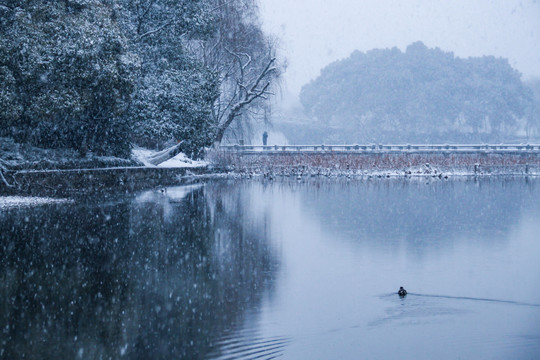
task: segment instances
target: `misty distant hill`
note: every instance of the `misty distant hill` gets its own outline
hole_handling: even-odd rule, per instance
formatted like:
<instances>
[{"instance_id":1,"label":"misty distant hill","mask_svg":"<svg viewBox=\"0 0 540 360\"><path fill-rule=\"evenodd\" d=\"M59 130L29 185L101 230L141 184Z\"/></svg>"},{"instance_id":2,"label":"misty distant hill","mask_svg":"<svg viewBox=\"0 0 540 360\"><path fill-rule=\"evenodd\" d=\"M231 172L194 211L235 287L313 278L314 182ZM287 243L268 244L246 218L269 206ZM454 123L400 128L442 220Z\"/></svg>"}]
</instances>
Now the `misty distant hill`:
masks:
<instances>
[{"instance_id":1,"label":"misty distant hill","mask_svg":"<svg viewBox=\"0 0 540 360\"><path fill-rule=\"evenodd\" d=\"M320 76L302 88L300 99L305 111L313 126L313 132L303 130L301 138L290 140L295 143L429 142L482 142L527 141L538 137L539 110L535 103L532 90L522 82L520 73L511 67L507 60L490 56L462 59L442 50L428 48L420 41L408 46L405 53L396 48L363 52L355 51L347 58L333 63L322 69Z\"/></svg>"}]
</instances>

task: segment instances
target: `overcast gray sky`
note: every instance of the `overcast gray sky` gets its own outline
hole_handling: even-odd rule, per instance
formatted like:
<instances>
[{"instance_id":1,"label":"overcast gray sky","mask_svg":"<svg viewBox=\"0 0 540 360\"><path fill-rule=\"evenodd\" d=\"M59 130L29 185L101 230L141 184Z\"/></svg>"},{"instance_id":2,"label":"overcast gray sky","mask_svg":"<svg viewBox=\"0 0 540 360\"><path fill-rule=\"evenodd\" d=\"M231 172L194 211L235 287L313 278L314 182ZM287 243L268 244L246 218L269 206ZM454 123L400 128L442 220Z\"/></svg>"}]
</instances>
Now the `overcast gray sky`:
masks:
<instances>
[{"instance_id":1,"label":"overcast gray sky","mask_svg":"<svg viewBox=\"0 0 540 360\"><path fill-rule=\"evenodd\" d=\"M354 50L366 51L375 48L390 48L396 46L404 51L408 44L418 40L422 41L429 47L438 47L446 51L452 51L459 57L493 55L508 58L512 66L522 72L525 79L533 76L540 77L540 0L344 0L261 0L261 13L265 30L280 37L282 53L287 57L289 66L285 78L285 85L293 99L298 95L301 86L318 76L320 69L331 62L348 56Z\"/></svg>"}]
</instances>

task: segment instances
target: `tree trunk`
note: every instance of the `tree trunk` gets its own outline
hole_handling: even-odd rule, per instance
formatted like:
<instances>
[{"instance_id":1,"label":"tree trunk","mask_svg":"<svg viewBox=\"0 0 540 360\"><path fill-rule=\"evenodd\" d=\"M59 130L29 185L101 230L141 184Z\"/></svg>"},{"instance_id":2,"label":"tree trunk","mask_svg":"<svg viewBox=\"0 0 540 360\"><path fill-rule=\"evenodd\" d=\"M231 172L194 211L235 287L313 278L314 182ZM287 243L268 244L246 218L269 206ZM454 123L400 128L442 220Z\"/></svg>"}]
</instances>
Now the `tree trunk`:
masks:
<instances>
[{"instance_id":1,"label":"tree trunk","mask_svg":"<svg viewBox=\"0 0 540 360\"><path fill-rule=\"evenodd\" d=\"M231 110L227 117L227 120L218 128L214 143L216 148L220 145L223 139L224 135L225 132L234 119L238 116L241 109L243 105L242 106L242 103L234 106Z\"/></svg>"},{"instance_id":2,"label":"tree trunk","mask_svg":"<svg viewBox=\"0 0 540 360\"><path fill-rule=\"evenodd\" d=\"M218 128L218 129L214 143L216 148L220 145L223 139L224 134L226 129L225 127Z\"/></svg>"},{"instance_id":3,"label":"tree trunk","mask_svg":"<svg viewBox=\"0 0 540 360\"><path fill-rule=\"evenodd\" d=\"M7 167L6 167L1 163L4 161L0 161L0 177L5 186L10 188L14 188L16 186L13 184L9 184L3 173L8 171Z\"/></svg>"},{"instance_id":4,"label":"tree trunk","mask_svg":"<svg viewBox=\"0 0 540 360\"><path fill-rule=\"evenodd\" d=\"M180 147L182 143L182 141L177 144L173 146L159 152L151 156L146 159L151 164L156 166L172 158L177 155L180 151Z\"/></svg>"}]
</instances>

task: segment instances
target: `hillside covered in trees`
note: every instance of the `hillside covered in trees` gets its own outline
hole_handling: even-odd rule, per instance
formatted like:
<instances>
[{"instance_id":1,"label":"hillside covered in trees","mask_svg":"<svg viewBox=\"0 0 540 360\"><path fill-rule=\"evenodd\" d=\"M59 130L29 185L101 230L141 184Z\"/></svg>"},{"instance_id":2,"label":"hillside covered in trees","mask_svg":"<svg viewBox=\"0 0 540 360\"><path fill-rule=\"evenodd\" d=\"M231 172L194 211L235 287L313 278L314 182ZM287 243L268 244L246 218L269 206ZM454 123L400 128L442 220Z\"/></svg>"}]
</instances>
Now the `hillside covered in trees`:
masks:
<instances>
[{"instance_id":1,"label":"hillside covered in trees","mask_svg":"<svg viewBox=\"0 0 540 360\"><path fill-rule=\"evenodd\" d=\"M237 120L245 120L249 111L250 120L265 109L265 101L280 74L272 41L261 31L256 0L63 0L53 1L31 0L1 0L0 6L0 137L13 139L18 143L48 148L69 148L77 150L83 157L89 150L95 154L129 157L133 144L157 149L179 142L182 151L195 158L200 157L204 148L222 140L228 128Z\"/></svg>"},{"instance_id":2,"label":"hillside covered in trees","mask_svg":"<svg viewBox=\"0 0 540 360\"><path fill-rule=\"evenodd\" d=\"M408 46L404 53L398 49L373 50L365 53L356 51L348 58L333 63L324 68L318 78L303 87L300 96L305 113L311 120L314 132L297 141L318 143L407 142L427 143L436 142L482 142L527 141L538 138L540 118L539 104L534 100L533 91L522 82L520 73L513 69L506 60L489 56L463 59L436 48L432 50L419 41Z\"/></svg>"}]
</instances>

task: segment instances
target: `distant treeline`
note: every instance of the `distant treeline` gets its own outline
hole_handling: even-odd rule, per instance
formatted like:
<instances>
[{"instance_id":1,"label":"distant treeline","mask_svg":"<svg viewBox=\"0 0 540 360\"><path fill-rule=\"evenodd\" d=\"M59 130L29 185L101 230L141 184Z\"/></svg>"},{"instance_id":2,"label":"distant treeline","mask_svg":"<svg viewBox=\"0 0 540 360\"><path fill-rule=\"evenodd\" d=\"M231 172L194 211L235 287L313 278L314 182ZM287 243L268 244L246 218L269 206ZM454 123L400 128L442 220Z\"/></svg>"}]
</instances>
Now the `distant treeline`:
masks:
<instances>
[{"instance_id":1,"label":"distant treeline","mask_svg":"<svg viewBox=\"0 0 540 360\"><path fill-rule=\"evenodd\" d=\"M398 49L373 50L366 53L354 51L349 58L332 63L323 69L319 77L302 88L300 98L306 114L312 120L314 131L295 141L322 143L400 142L460 142L514 141L537 137L540 120L540 100L535 98L532 90L522 82L520 73L512 68L506 59L489 56L463 59L436 48L431 50L419 41L408 46L404 53Z\"/></svg>"},{"instance_id":2,"label":"distant treeline","mask_svg":"<svg viewBox=\"0 0 540 360\"><path fill-rule=\"evenodd\" d=\"M246 107L250 107L250 114L263 110L265 96L279 74L270 40L262 31L258 19L257 0L63 0L53 1L31 0L5 0L0 2L0 136L11 137L17 141L47 148L74 148L85 154L87 150L103 155L129 156L132 143L155 148L181 141L183 151L197 158L205 147L222 138L232 119L241 118Z\"/></svg>"}]
</instances>

